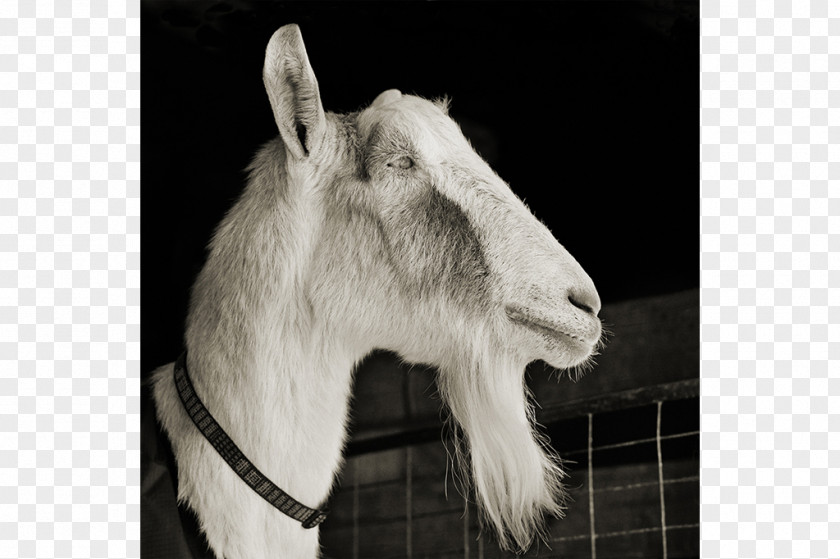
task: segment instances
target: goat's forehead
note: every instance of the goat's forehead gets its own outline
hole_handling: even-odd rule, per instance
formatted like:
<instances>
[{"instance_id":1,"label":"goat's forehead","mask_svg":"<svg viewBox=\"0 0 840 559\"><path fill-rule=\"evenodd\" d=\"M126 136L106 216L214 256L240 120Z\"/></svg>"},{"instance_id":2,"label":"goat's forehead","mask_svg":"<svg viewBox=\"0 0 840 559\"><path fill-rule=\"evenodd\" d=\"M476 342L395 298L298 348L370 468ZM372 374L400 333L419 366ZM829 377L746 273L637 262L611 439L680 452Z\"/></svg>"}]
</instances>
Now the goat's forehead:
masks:
<instances>
[{"instance_id":1,"label":"goat's forehead","mask_svg":"<svg viewBox=\"0 0 840 559\"><path fill-rule=\"evenodd\" d=\"M458 127L441 109L437 104L422 98L410 95L402 95L389 99L387 103L373 105L362 111L359 116L358 123L359 130L363 137L367 137L375 130L379 128L391 128L400 130L404 134L410 136L417 135L429 137L444 138L454 140L461 135Z\"/></svg>"}]
</instances>

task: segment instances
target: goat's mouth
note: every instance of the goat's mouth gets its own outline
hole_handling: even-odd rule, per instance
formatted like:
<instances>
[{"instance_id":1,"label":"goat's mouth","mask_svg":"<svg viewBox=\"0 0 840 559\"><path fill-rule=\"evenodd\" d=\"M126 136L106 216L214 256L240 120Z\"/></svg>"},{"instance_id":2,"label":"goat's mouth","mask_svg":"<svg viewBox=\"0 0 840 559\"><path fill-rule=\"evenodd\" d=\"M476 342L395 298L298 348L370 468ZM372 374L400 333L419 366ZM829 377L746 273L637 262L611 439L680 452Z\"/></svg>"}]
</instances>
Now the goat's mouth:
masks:
<instances>
[{"instance_id":1,"label":"goat's mouth","mask_svg":"<svg viewBox=\"0 0 840 559\"><path fill-rule=\"evenodd\" d=\"M551 321L535 315L535 313L521 307L507 305L504 310L507 316L512 322L537 334L551 346L558 345L565 349L567 356L574 356L574 360L584 359L592 353L601 334L600 321L595 318L575 319L564 321Z\"/></svg>"}]
</instances>

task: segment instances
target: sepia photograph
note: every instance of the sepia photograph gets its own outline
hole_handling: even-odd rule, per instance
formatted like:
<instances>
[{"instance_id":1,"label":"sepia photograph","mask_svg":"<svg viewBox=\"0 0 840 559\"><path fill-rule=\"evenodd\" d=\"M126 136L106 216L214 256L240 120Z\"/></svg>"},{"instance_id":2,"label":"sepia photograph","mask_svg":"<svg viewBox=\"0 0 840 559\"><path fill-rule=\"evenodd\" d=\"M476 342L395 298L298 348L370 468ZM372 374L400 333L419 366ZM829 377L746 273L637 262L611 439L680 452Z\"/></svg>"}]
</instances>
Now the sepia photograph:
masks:
<instances>
[{"instance_id":1,"label":"sepia photograph","mask_svg":"<svg viewBox=\"0 0 840 559\"><path fill-rule=\"evenodd\" d=\"M394 1L142 0L141 5L141 558L291 559L691 558L700 556L700 25L698 0Z\"/></svg>"}]
</instances>

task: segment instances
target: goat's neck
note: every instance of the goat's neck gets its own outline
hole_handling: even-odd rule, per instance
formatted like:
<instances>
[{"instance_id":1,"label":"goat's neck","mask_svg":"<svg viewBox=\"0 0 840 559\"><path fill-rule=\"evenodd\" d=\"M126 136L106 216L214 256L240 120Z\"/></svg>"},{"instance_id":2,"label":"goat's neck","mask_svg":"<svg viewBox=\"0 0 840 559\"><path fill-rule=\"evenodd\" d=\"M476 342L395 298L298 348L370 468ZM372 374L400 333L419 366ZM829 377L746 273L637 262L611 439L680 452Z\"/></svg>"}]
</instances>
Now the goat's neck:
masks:
<instances>
[{"instance_id":1,"label":"goat's neck","mask_svg":"<svg viewBox=\"0 0 840 559\"><path fill-rule=\"evenodd\" d=\"M339 463L345 432L346 410L351 384L352 367L363 353L347 348L308 304L306 272L320 219L316 204L307 198L308 193L274 189L254 182L221 225L211 247L211 255L194 288L192 309L187 331L188 363L199 395L223 427L252 461L281 487L308 506L318 506L325 496ZM291 215L306 215L311 221L307 227L292 220Z\"/></svg>"},{"instance_id":2,"label":"goat's neck","mask_svg":"<svg viewBox=\"0 0 840 559\"><path fill-rule=\"evenodd\" d=\"M271 188L266 185L283 179L281 168L258 171L278 176L253 177L247 191L218 228L207 262L194 287L186 334L188 372L203 403L248 458L278 486L305 505L319 508L327 497L341 461L353 367L366 351L349 347L321 321L307 299L307 264L317 240L318 209L303 193ZM174 385L163 381L157 395L161 418L174 443L181 473L180 496L190 501L217 542L209 542L229 556L258 557L272 544L284 548L296 541L310 549L318 544L316 531L305 531L259 498L232 471L194 429L174 393ZM304 215L311 221L303 227L294 217ZM254 526L266 527L254 534Z\"/></svg>"},{"instance_id":3,"label":"goat's neck","mask_svg":"<svg viewBox=\"0 0 840 559\"><path fill-rule=\"evenodd\" d=\"M249 459L278 486L307 506L319 507L327 496L335 473L339 467L346 429L347 408L355 356L336 348L328 349L331 344L320 335L292 342L256 334L249 342L251 354L225 355L203 344L189 347L188 362L196 390L209 410ZM277 331L267 324L255 324L257 331ZM309 350L320 345L319 351Z\"/></svg>"}]
</instances>

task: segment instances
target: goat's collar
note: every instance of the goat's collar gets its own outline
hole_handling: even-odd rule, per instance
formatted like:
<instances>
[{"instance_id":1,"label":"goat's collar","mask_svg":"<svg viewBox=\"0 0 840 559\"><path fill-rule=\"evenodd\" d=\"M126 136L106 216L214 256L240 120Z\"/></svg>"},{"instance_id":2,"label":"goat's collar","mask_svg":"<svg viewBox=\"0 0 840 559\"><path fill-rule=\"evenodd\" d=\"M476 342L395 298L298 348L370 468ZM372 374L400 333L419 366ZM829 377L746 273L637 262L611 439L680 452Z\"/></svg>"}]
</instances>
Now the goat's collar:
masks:
<instances>
[{"instance_id":1,"label":"goat's collar","mask_svg":"<svg viewBox=\"0 0 840 559\"><path fill-rule=\"evenodd\" d=\"M312 528L320 524L326 517L329 511L309 508L296 500L278 487L255 467L224 431L199 399L187 373L186 362L186 350L177 359L174 368L174 379L179 396L191 419L202 434L244 482L268 502L289 517L300 522L304 528Z\"/></svg>"}]
</instances>

